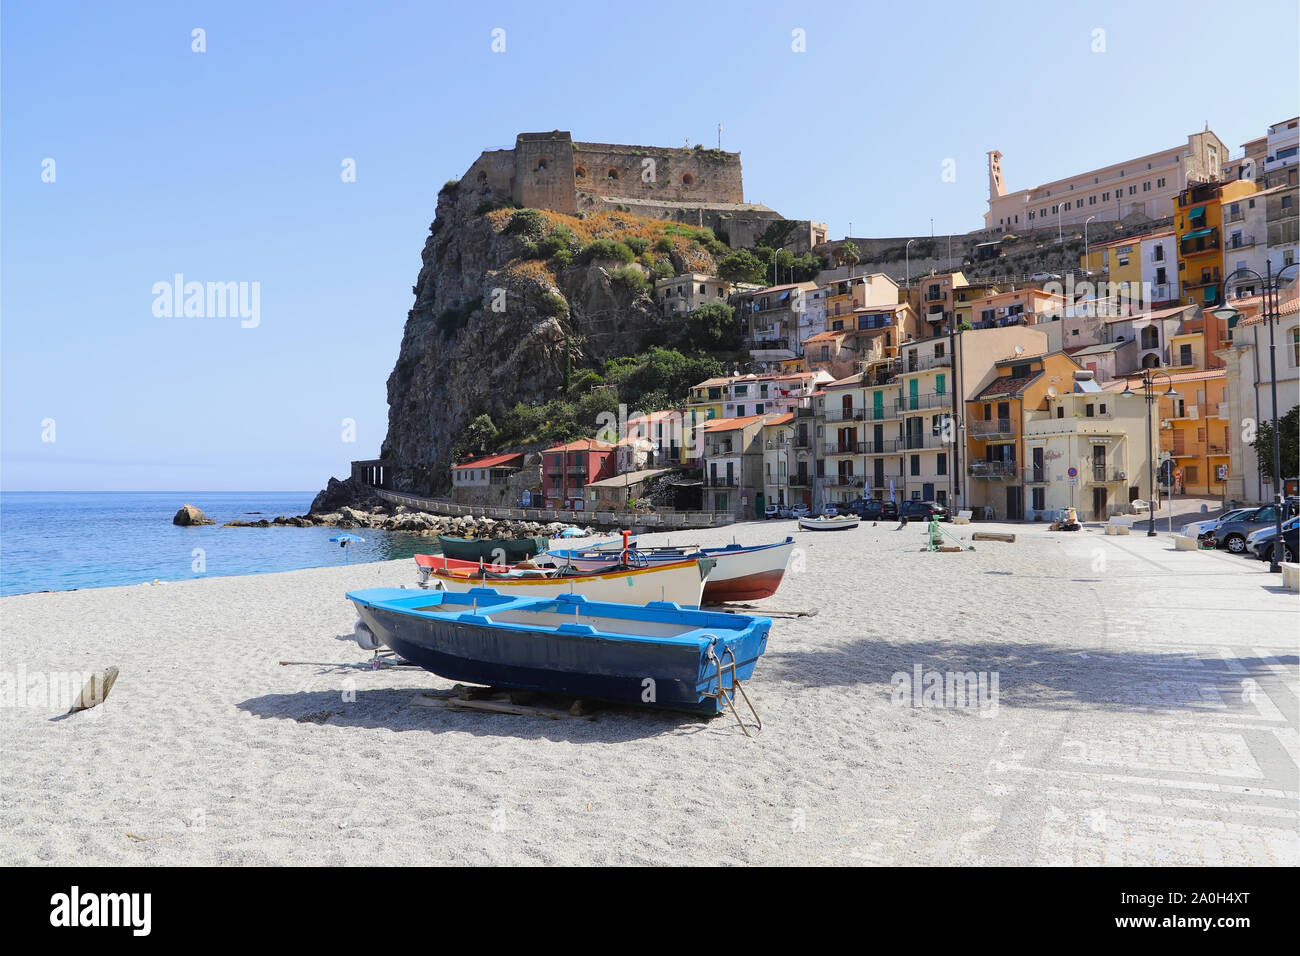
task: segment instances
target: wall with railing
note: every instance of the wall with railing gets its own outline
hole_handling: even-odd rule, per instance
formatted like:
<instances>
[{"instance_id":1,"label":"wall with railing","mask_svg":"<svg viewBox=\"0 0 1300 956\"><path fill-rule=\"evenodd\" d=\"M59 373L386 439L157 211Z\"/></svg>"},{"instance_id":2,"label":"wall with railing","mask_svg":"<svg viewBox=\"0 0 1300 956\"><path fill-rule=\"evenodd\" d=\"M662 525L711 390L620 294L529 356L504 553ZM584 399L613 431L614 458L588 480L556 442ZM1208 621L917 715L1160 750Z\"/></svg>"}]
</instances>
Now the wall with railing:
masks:
<instances>
[{"instance_id":1,"label":"wall with railing","mask_svg":"<svg viewBox=\"0 0 1300 956\"><path fill-rule=\"evenodd\" d=\"M435 499L393 492L376 488L375 493L391 503L432 514L453 517L489 517L495 520L526 521L588 525L605 528L653 528L676 529L715 527L734 523L737 517L731 513L709 512L683 512L661 509L648 513L601 511L581 511L487 506L460 505L444 499Z\"/></svg>"}]
</instances>

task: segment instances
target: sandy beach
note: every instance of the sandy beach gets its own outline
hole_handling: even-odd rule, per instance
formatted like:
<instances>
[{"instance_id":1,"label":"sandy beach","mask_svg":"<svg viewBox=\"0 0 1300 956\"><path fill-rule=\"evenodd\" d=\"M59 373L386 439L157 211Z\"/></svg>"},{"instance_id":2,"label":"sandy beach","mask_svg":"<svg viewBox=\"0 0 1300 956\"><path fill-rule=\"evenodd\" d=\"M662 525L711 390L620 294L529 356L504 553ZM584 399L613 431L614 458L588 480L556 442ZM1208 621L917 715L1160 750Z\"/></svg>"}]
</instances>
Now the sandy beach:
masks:
<instances>
[{"instance_id":1,"label":"sandy beach","mask_svg":"<svg viewBox=\"0 0 1300 956\"><path fill-rule=\"evenodd\" d=\"M5 744L0 789L0 863L6 864L1090 864L1300 864L1297 669L1299 601L1263 563L1218 553L1176 552L1168 537L1054 533L1033 525L945 526L967 540L973 530L1014 531L1016 543L980 542L958 555L922 552L922 527L884 523L841 533L805 533L775 521L671 536L673 542L763 541L794 533L800 548L771 609L819 611L815 617L776 620L749 691L766 725L757 740L746 739L734 722L613 707L592 720L490 715L411 705L416 692L452 685L420 669L355 669L369 655L346 641L356 617L344 590L416 583L412 560L0 599L1 666L15 692L0 710ZM895 686L920 670L996 676L997 698L980 707L920 707L894 702ZM121 673L106 705L68 718L31 686L45 676L110 666Z\"/></svg>"}]
</instances>

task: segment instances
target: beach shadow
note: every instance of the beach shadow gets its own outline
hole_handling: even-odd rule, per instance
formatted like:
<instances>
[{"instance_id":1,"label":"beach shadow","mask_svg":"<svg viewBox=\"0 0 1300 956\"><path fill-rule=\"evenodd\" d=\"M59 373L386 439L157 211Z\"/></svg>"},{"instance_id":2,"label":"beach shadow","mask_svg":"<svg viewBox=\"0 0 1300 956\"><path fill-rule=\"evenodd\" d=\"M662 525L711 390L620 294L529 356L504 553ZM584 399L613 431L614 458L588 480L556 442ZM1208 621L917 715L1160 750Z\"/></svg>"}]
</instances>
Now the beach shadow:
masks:
<instances>
[{"instance_id":1,"label":"beach shadow","mask_svg":"<svg viewBox=\"0 0 1300 956\"><path fill-rule=\"evenodd\" d=\"M768 650L759 669L762 676L814 688L869 688L888 701L901 674L914 684L917 664L924 674L974 674L998 675L998 706L1059 711L1101 706L1122 710L1142 709L1161 712L1254 709L1242 700L1256 682L1280 680L1272 667L1300 663L1298 655L1234 658L1232 668L1216 657L1187 654L1142 654L1089 647L1041 643L971 642L940 640L899 642L863 639L833 649L810 651Z\"/></svg>"},{"instance_id":2,"label":"beach shadow","mask_svg":"<svg viewBox=\"0 0 1300 956\"><path fill-rule=\"evenodd\" d=\"M579 717L556 718L455 709L441 705L423 706L412 702L418 694L445 700L451 691L405 687L357 689L353 700L344 700L339 690L270 694L237 703L238 708L262 719L292 720L301 723L408 732L442 733L453 732L503 738L561 740L574 743L618 743L666 735L682 735L736 727L729 713L715 718L600 702L590 719Z\"/></svg>"}]
</instances>

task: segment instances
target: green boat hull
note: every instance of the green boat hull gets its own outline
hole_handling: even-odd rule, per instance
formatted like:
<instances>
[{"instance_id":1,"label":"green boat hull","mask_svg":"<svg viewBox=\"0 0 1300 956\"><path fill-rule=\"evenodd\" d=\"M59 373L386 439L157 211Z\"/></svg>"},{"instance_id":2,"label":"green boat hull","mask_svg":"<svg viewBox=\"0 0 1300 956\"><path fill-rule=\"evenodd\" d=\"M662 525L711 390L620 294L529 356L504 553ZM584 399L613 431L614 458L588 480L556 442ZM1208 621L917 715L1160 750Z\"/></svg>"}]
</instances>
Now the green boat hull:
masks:
<instances>
[{"instance_id":1,"label":"green boat hull","mask_svg":"<svg viewBox=\"0 0 1300 956\"><path fill-rule=\"evenodd\" d=\"M549 539L540 536L514 539L468 539L438 535L441 551L445 557L467 561L483 561L489 563L512 563L522 561L547 550Z\"/></svg>"}]
</instances>

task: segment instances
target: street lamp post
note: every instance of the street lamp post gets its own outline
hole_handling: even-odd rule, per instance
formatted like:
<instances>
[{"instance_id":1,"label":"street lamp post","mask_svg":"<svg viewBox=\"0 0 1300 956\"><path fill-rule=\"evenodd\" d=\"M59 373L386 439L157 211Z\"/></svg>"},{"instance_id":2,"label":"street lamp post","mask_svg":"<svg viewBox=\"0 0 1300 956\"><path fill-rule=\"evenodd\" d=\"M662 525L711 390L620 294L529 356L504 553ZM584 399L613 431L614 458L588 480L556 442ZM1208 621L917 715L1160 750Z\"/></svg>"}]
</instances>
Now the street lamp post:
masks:
<instances>
[{"instance_id":1,"label":"street lamp post","mask_svg":"<svg viewBox=\"0 0 1300 956\"><path fill-rule=\"evenodd\" d=\"M1142 386L1146 407L1146 421L1149 489L1148 510L1148 537L1156 536L1154 524L1154 510L1155 454L1152 441L1152 407L1159 397L1177 397L1171 377L1166 373L1142 369ZM1157 376L1163 376L1168 382L1168 389L1160 396L1155 395L1155 381ZM1136 394L1131 387L1131 381L1128 381L1121 395L1130 397ZM1171 521L1173 501L1170 496Z\"/></svg>"},{"instance_id":2,"label":"street lamp post","mask_svg":"<svg viewBox=\"0 0 1300 956\"><path fill-rule=\"evenodd\" d=\"M1087 218L1084 223L1085 237L1085 252L1084 269L1087 274L1091 275L1090 253L1088 231L1088 223L1097 218L1095 214Z\"/></svg>"},{"instance_id":3,"label":"street lamp post","mask_svg":"<svg viewBox=\"0 0 1300 956\"><path fill-rule=\"evenodd\" d=\"M910 287L910 245L918 240L914 239L909 239L905 245L905 287Z\"/></svg>"},{"instance_id":4,"label":"street lamp post","mask_svg":"<svg viewBox=\"0 0 1300 956\"><path fill-rule=\"evenodd\" d=\"M1278 418L1276 347L1274 327L1280 317L1280 299L1283 277L1289 270L1297 269L1297 263L1286 265L1275 276L1271 271L1271 260L1266 263L1266 273L1262 275L1255 271L1243 268L1237 270L1224 281L1224 304L1212 312L1217 317L1228 321L1240 315L1238 311L1227 304L1227 290L1231 282L1253 276L1262 284L1261 301L1263 316L1268 326L1272 407L1272 448L1275 524L1275 536L1270 559L1270 573L1280 573L1279 555L1283 546L1282 531L1284 500L1281 469Z\"/></svg>"}]
</instances>

